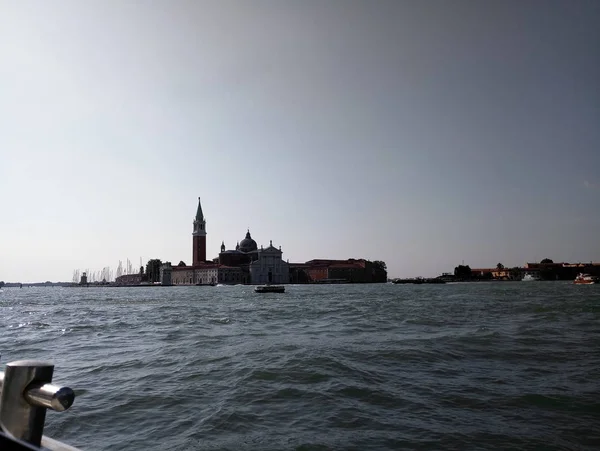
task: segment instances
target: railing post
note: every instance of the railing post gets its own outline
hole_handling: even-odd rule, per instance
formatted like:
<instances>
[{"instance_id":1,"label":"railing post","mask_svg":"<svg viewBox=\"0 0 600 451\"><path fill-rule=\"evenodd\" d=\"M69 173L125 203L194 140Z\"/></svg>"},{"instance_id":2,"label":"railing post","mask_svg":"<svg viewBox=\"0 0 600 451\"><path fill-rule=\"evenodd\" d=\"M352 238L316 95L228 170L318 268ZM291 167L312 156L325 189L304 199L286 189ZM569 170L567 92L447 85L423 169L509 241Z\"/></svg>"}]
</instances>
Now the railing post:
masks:
<instances>
[{"instance_id":1,"label":"railing post","mask_svg":"<svg viewBox=\"0 0 600 451\"><path fill-rule=\"evenodd\" d=\"M23 360L7 363L4 375L0 400L0 425L4 431L16 438L40 447L43 433L46 411L48 407L53 408L52 399L48 399L44 386L52 381L54 366L50 363L32 360ZM69 407L73 400L71 395Z\"/></svg>"}]
</instances>

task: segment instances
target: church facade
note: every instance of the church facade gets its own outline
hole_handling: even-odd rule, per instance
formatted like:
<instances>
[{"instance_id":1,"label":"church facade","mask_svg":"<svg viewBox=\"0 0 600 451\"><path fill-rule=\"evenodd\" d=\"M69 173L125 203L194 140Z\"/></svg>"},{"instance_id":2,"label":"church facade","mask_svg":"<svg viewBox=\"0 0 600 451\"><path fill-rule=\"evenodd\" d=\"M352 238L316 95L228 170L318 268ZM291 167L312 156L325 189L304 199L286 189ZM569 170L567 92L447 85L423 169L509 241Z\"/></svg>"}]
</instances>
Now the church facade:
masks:
<instances>
[{"instance_id":1,"label":"church facade","mask_svg":"<svg viewBox=\"0 0 600 451\"><path fill-rule=\"evenodd\" d=\"M192 246L192 265L171 267L160 274L165 274L164 284L169 284L169 277L172 285L203 285L226 284L257 284L274 283L281 284L290 282L288 262L283 261L281 247L275 248L272 243L266 248L261 247L260 249L248 230L244 239L237 243L235 249L226 250L224 242L222 242L219 256L208 262L206 258L206 241L207 237L206 224L199 197L196 215L193 221Z\"/></svg>"},{"instance_id":2,"label":"church facade","mask_svg":"<svg viewBox=\"0 0 600 451\"><path fill-rule=\"evenodd\" d=\"M258 258L250 264L250 275L253 283L264 284L280 284L289 283L290 277L288 263L283 261L281 247L278 249L274 247L271 240L269 247L258 251Z\"/></svg>"}]
</instances>

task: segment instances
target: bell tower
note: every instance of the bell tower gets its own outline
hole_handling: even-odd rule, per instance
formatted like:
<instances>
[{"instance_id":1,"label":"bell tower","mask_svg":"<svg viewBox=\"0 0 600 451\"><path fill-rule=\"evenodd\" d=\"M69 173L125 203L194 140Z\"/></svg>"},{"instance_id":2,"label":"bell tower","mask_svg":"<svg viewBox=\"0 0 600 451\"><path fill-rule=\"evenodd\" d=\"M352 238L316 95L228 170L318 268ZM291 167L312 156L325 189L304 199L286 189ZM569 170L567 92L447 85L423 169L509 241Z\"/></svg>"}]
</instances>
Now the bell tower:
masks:
<instances>
[{"instance_id":1,"label":"bell tower","mask_svg":"<svg viewBox=\"0 0 600 451\"><path fill-rule=\"evenodd\" d=\"M198 199L198 204L196 216L193 222L193 261L192 265L196 266L206 261L206 222L204 218L201 206L200 197Z\"/></svg>"}]
</instances>

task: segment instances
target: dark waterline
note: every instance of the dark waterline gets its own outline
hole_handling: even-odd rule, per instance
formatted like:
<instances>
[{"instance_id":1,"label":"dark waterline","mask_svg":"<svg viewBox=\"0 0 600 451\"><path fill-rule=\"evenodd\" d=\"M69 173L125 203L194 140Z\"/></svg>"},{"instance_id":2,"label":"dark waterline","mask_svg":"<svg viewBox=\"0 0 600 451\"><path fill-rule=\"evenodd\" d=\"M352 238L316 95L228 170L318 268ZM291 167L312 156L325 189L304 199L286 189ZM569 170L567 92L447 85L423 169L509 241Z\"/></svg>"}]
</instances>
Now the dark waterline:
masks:
<instances>
[{"instance_id":1,"label":"dark waterline","mask_svg":"<svg viewBox=\"0 0 600 451\"><path fill-rule=\"evenodd\" d=\"M517 282L420 286L388 285L288 286L285 294L256 295L251 287L95 288L50 288L4 289L0 294L0 351L3 363L28 357L54 361L56 383L72 386L78 395L72 408L64 413L48 413L46 435L88 450L285 449L546 449L597 449L600 445L600 286L575 286L571 283Z\"/></svg>"}]
</instances>

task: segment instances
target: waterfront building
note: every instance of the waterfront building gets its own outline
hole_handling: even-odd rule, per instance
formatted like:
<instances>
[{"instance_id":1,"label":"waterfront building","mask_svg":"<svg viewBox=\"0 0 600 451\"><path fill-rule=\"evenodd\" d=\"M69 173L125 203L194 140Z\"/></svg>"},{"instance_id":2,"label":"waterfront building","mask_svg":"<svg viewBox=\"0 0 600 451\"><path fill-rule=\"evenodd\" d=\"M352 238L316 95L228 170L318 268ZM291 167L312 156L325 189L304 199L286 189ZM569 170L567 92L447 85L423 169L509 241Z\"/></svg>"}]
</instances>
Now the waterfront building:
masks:
<instances>
[{"instance_id":1,"label":"waterfront building","mask_svg":"<svg viewBox=\"0 0 600 451\"><path fill-rule=\"evenodd\" d=\"M231 267L214 263L198 265L197 267L175 267L172 276L172 285L208 285L220 283L221 284L236 284L243 283L243 276L241 268L237 267Z\"/></svg>"},{"instance_id":2,"label":"waterfront building","mask_svg":"<svg viewBox=\"0 0 600 451\"><path fill-rule=\"evenodd\" d=\"M322 259L316 259L308 261L304 263L294 263L289 265L292 283L317 283L338 282L342 281L352 283L383 283L387 281L387 271L368 260L351 258L344 260Z\"/></svg>"},{"instance_id":3,"label":"waterfront building","mask_svg":"<svg viewBox=\"0 0 600 451\"><path fill-rule=\"evenodd\" d=\"M171 276L173 285L196 285L196 280L195 271L193 266L177 266L173 268Z\"/></svg>"},{"instance_id":4,"label":"waterfront building","mask_svg":"<svg viewBox=\"0 0 600 451\"><path fill-rule=\"evenodd\" d=\"M270 245L265 249L261 248L257 253L257 259L250 264L250 277L253 284L264 284L269 283L282 284L290 282L289 268L287 262L283 261L281 247L278 249L273 246L272 241L270 241Z\"/></svg>"},{"instance_id":5,"label":"waterfront building","mask_svg":"<svg viewBox=\"0 0 600 451\"><path fill-rule=\"evenodd\" d=\"M239 284L244 283L244 275L241 267L219 265L217 279L218 283L225 284Z\"/></svg>"},{"instance_id":6,"label":"waterfront building","mask_svg":"<svg viewBox=\"0 0 600 451\"><path fill-rule=\"evenodd\" d=\"M165 262L167 263L162 264L160 268L160 283L163 285L172 285L172 267L170 262Z\"/></svg>"},{"instance_id":7,"label":"waterfront building","mask_svg":"<svg viewBox=\"0 0 600 451\"><path fill-rule=\"evenodd\" d=\"M579 273L585 273L594 276L600 277L600 264L592 262L586 263L568 263L564 262L556 263L543 263L526 263L525 268L529 271L533 271L538 270L543 279L560 280L574 280Z\"/></svg>"},{"instance_id":8,"label":"waterfront building","mask_svg":"<svg viewBox=\"0 0 600 451\"><path fill-rule=\"evenodd\" d=\"M344 280L353 283L363 283L372 282L373 278L369 266L370 263L362 259L359 261L353 261L331 264L328 268L328 279L333 280Z\"/></svg>"},{"instance_id":9,"label":"waterfront building","mask_svg":"<svg viewBox=\"0 0 600 451\"><path fill-rule=\"evenodd\" d=\"M484 278L488 277L495 280L521 280L524 274L524 272L520 269L517 270L513 268L502 267L502 268L495 267L493 268L475 268L471 269L471 276L474 278Z\"/></svg>"},{"instance_id":10,"label":"waterfront building","mask_svg":"<svg viewBox=\"0 0 600 451\"><path fill-rule=\"evenodd\" d=\"M531 263L527 262L523 267L507 268L509 267L479 268L471 268L471 278L475 279L492 280L522 280L525 274L529 274L539 279L546 280L573 280L581 272L597 276L600 276L600 264L591 262L589 263L578 263L574 264L563 262L549 262Z\"/></svg>"},{"instance_id":11,"label":"waterfront building","mask_svg":"<svg viewBox=\"0 0 600 451\"><path fill-rule=\"evenodd\" d=\"M199 197L196 215L193 221L192 244L192 265L171 267L168 272L161 272L161 283L165 285L170 284L179 285L237 284L260 283L267 283L270 276L273 283L289 283L289 272L287 264L281 258L282 252L271 245L266 249L259 249L248 228L244 239L237 243L235 249L226 250L225 243L221 243L221 251L218 257L210 261L206 260L206 243L207 237L206 222Z\"/></svg>"},{"instance_id":12,"label":"waterfront building","mask_svg":"<svg viewBox=\"0 0 600 451\"><path fill-rule=\"evenodd\" d=\"M363 259L332 260L328 259L317 259L302 263L291 264L283 260L281 246L277 248L272 244L272 240L267 248L259 247L248 229L244 238L236 244L235 248L227 250L224 241L222 241L219 256L209 261L206 258L206 243L207 237L206 222L199 199L195 217L193 221L192 244L192 266L177 266L161 271L161 283L178 285L237 284L266 284L337 282L364 283L387 282L387 274L384 264Z\"/></svg>"}]
</instances>

